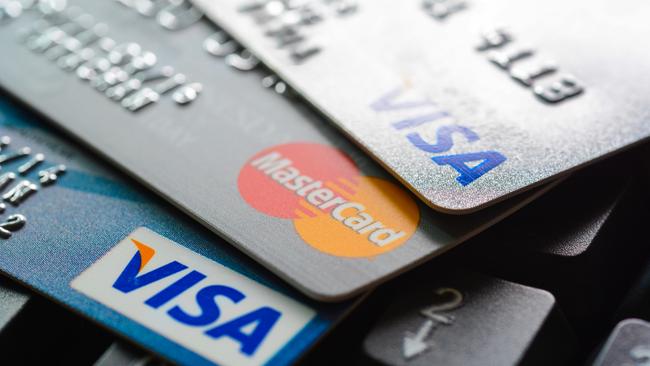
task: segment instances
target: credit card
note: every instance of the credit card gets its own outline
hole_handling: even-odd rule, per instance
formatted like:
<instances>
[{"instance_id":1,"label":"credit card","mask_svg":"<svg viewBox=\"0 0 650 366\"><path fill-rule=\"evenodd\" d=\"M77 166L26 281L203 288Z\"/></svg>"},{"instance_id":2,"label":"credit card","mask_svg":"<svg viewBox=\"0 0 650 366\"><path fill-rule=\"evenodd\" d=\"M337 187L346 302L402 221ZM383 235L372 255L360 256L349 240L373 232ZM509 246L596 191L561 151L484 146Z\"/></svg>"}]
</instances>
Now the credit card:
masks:
<instances>
[{"instance_id":1,"label":"credit card","mask_svg":"<svg viewBox=\"0 0 650 366\"><path fill-rule=\"evenodd\" d=\"M470 216L454 217L430 211L377 165L309 109L283 95L279 82L270 91L261 85L268 74L242 71L254 66L252 58L234 44L225 60L217 57L230 49L219 41L222 34L208 20L197 20L190 7L163 9L151 17L142 17L142 9L108 1L77 2L84 9L69 7L57 13L31 9L1 25L0 43L10 58L0 58L0 85L132 174L179 207L311 297L326 301L336 301L351 297L471 237L526 203L542 192L535 192ZM73 46L89 28L97 37L88 47L97 58L79 63L85 52ZM196 22L176 31L165 29L188 18ZM188 83L172 87L179 72ZM167 72L171 66L177 74Z\"/></svg>"},{"instance_id":2,"label":"credit card","mask_svg":"<svg viewBox=\"0 0 650 366\"><path fill-rule=\"evenodd\" d=\"M91 154L56 136L35 118L16 109L4 99L0 101L0 134L2 143L0 179L3 210L0 220L0 271L122 336L176 363L186 365L284 365L293 363L351 310L361 299L338 304L317 303L292 289L262 267L168 204L161 204L156 196L107 168Z\"/></svg>"},{"instance_id":3,"label":"credit card","mask_svg":"<svg viewBox=\"0 0 650 366\"><path fill-rule=\"evenodd\" d=\"M647 138L650 134L649 98L650 52L637 44L650 33L650 3L627 0L613 5L606 1L536 1L418 0L402 1L380 0L194 0L199 7L351 137L434 209L449 213L464 213L474 211Z\"/></svg>"}]
</instances>

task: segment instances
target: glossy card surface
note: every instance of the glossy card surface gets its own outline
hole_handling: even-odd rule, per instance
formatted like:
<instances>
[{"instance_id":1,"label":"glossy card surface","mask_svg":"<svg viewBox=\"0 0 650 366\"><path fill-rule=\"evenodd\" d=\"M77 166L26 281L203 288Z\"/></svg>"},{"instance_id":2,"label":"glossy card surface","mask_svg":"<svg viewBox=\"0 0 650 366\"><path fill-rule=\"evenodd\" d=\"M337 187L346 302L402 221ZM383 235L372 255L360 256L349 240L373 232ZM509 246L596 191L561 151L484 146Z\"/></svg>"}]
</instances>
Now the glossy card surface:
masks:
<instances>
[{"instance_id":1,"label":"glossy card surface","mask_svg":"<svg viewBox=\"0 0 650 366\"><path fill-rule=\"evenodd\" d=\"M566 1L390 0L317 0L309 1L269 0L195 0L196 4L289 84L433 208L448 213L468 213L644 139L650 134L649 113L650 50L638 43L650 33L650 5L646 2Z\"/></svg>"},{"instance_id":2,"label":"glossy card surface","mask_svg":"<svg viewBox=\"0 0 650 366\"><path fill-rule=\"evenodd\" d=\"M5 100L0 100L0 135L2 139L0 181L5 182L8 173L16 177L2 184L2 200L5 207L0 219L0 271L40 293L93 320L102 326L176 363L184 365L290 365L312 346L360 300L337 304L323 304L309 300L217 236L196 223L137 184L112 171L86 151L77 148L67 140L58 138L34 117L18 111ZM42 161L22 175L19 170L39 154L43 154ZM9 161L4 159L26 147L32 149L30 154ZM53 173L52 168L60 168L63 163L66 169ZM4 146L5 136L10 136L11 142ZM14 188L20 185L25 188L18 193Z\"/></svg>"},{"instance_id":3,"label":"glossy card surface","mask_svg":"<svg viewBox=\"0 0 650 366\"><path fill-rule=\"evenodd\" d=\"M113 1L75 2L57 14L32 9L0 25L0 43L11 58L0 58L0 85L147 185L306 294L324 301L336 301L355 295L469 238L534 198L538 191L468 216L458 217L433 212L317 115L304 106L262 85L266 75L261 70L245 72L248 60L242 51L220 58L202 47L219 32L208 20L196 20L186 2L177 17L167 7L146 18L135 9ZM76 48L74 39L87 41L86 48ZM185 19L191 24L175 29Z\"/></svg>"}]
</instances>

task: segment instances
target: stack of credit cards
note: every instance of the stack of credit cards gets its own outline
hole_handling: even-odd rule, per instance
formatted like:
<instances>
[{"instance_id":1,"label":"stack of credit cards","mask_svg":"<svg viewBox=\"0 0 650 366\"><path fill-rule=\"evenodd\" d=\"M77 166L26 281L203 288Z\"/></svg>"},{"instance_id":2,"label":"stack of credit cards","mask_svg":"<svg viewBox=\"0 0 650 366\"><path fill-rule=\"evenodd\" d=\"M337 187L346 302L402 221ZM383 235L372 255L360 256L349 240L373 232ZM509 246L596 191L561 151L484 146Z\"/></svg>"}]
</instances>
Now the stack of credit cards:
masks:
<instances>
[{"instance_id":1,"label":"stack of credit cards","mask_svg":"<svg viewBox=\"0 0 650 366\"><path fill-rule=\"evenodd\" d=\"M445 0L380 1L352 0L0 0L0 226L0 271L27 290L8 289L7 325L37 298L48 299L102 327L118 338L97 360L99 365L147 363L151 353L167 362L191 365L279 365L337 361L327 350L342 347L329 339L347 334L340 324L364 324L365 333L354 335L364 354L359 363L459 365L576 362L576 348L593 351L611 323L574 347L568 333L590 334L590 320L612 314L650 255L640 248L617 257L609 236L586 250L610 226L632 237L642 210L632 197L637 185L638 149L583 171L578 169L641 142L650 136L648 97L650 50L637 44L650 33L650 5L630 0L621 3ZM610 277L611 300L581 319L565 294L585 284L577 279L564 287L529 274L537 266L579 267L593 279L606 259L627 264L625 275ZM510 236L527 231L580 191L575 184L593 185L598 205L548 221L567 237L541 235L542 245L513 249ZM374 310L369 309L400 294L400 302ZM574 260L555 258L580 256L584 251L599 259ZM503 352L486 362L482 355L498 348ZM608 174L628 179L607 186ZM574 232L594 232L579 244ZM324 338L323 351L310 352ZM619 322L633 313L620 310ZM468 331L486 323L483 331ZM588 290L584 299L597 298Z\"/></svg>"},{"instance_id":2,"label":"stack of credit cards","mask_svg":"<svg viewBox=\"0 0 650 366\"><path fill-rule=\"evenodd\" d=\"M5 143L0 158L17 156L22 150L31 149L34 153L21 159L16 158L2 163L5 209L0 229L3 238L0 256L0 271L128 339L132 340L170 360L184 364L289 364L308 349L350 310L359 300L330 305L311 301L285 285L276 277L239 253L224 241L192 221L172 207L160 203L155 197L91 158L91 154L42 127L42 121L19 112L4 100L0 105L0 122ZM36 161L36 156L43 157L37 165L24 172L20 169Z\"/></svg>"},{"instance_id":3,"label":"stack of credit cards","mask_svg":"<svg viewBox=\"0 0 650 366\"><path fill-rule=\"evenodd\" d=\"M209 41L219 42L217 29L205 20L174 31L165 28L166 10L153 19L143 18L134 6L126 7L111 1L73 3L61 11L43 14L35 9L8 23L0 35L0 41L13 56L0 61L0 82L7 90L106 157L309 296L326 301L346 299L473 236L540 194L546 187L468 216L456 217L432 211L327 124L326 120L299 104L263 87L264 73L238 70L251 68L251 57L237 53L221 59ZM85 51L68 52L65 37L92 39L81 48L94 56L83 62ZM172 14L183 19L187 13L186 5ZM193 93L183 89L194 84L202 86ZM194 94L192 102L178 95ZM62 29L68 29L73 36L62 35Z\"/></svg>"}]
</instances>

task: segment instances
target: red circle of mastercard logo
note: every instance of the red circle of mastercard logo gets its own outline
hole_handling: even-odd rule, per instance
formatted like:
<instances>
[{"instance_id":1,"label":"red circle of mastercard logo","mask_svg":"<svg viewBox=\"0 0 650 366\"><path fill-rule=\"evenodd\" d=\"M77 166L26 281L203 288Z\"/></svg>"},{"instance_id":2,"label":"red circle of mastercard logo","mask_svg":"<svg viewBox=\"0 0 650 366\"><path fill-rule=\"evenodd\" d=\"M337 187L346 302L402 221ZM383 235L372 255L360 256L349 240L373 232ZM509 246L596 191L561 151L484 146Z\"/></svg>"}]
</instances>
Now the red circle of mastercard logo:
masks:
<instances>
[{"instance_id":1,"label":"red circle of mastercard logo","mask_svg":"<svg viewBox=\"0 0 650 366\"><path fill-rule=\"evenodd\" d=\"M253 156L241 170L238 179L238 189L244 200L255 209L270 216L292 220L297 233L308 244L321 252L344 257L372 257L392 250L404 244L414 233L419 221L419 208L410 196L394 183L379 178L363 176L352 160L339 150L325 145L310 143L290 143L269 148Z\"/></svg>"}]
</instances>

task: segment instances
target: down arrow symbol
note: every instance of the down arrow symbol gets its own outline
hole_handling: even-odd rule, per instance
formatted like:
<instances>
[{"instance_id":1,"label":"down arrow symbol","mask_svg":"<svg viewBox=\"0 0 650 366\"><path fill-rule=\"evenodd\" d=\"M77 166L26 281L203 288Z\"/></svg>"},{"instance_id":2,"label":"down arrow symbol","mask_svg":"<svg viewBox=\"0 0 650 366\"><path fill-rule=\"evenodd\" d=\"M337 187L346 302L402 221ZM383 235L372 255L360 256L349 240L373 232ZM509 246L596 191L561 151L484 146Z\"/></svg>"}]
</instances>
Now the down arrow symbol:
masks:
<instances>
[{"instance_id":1,"label":"down arrow symbol","mask_svg":"<svg viewBox=\"0 0 650 366\"><path fill-rule=\"evenodd\" d=\"M434 322L431 320L427 320L419 329L415 335L409 334L404 338L403 345L403 354L406 359L412 358L420 354L429 348L431 346L424 341L428 336L434 326Z\"/></svg>"}]
</instances>

